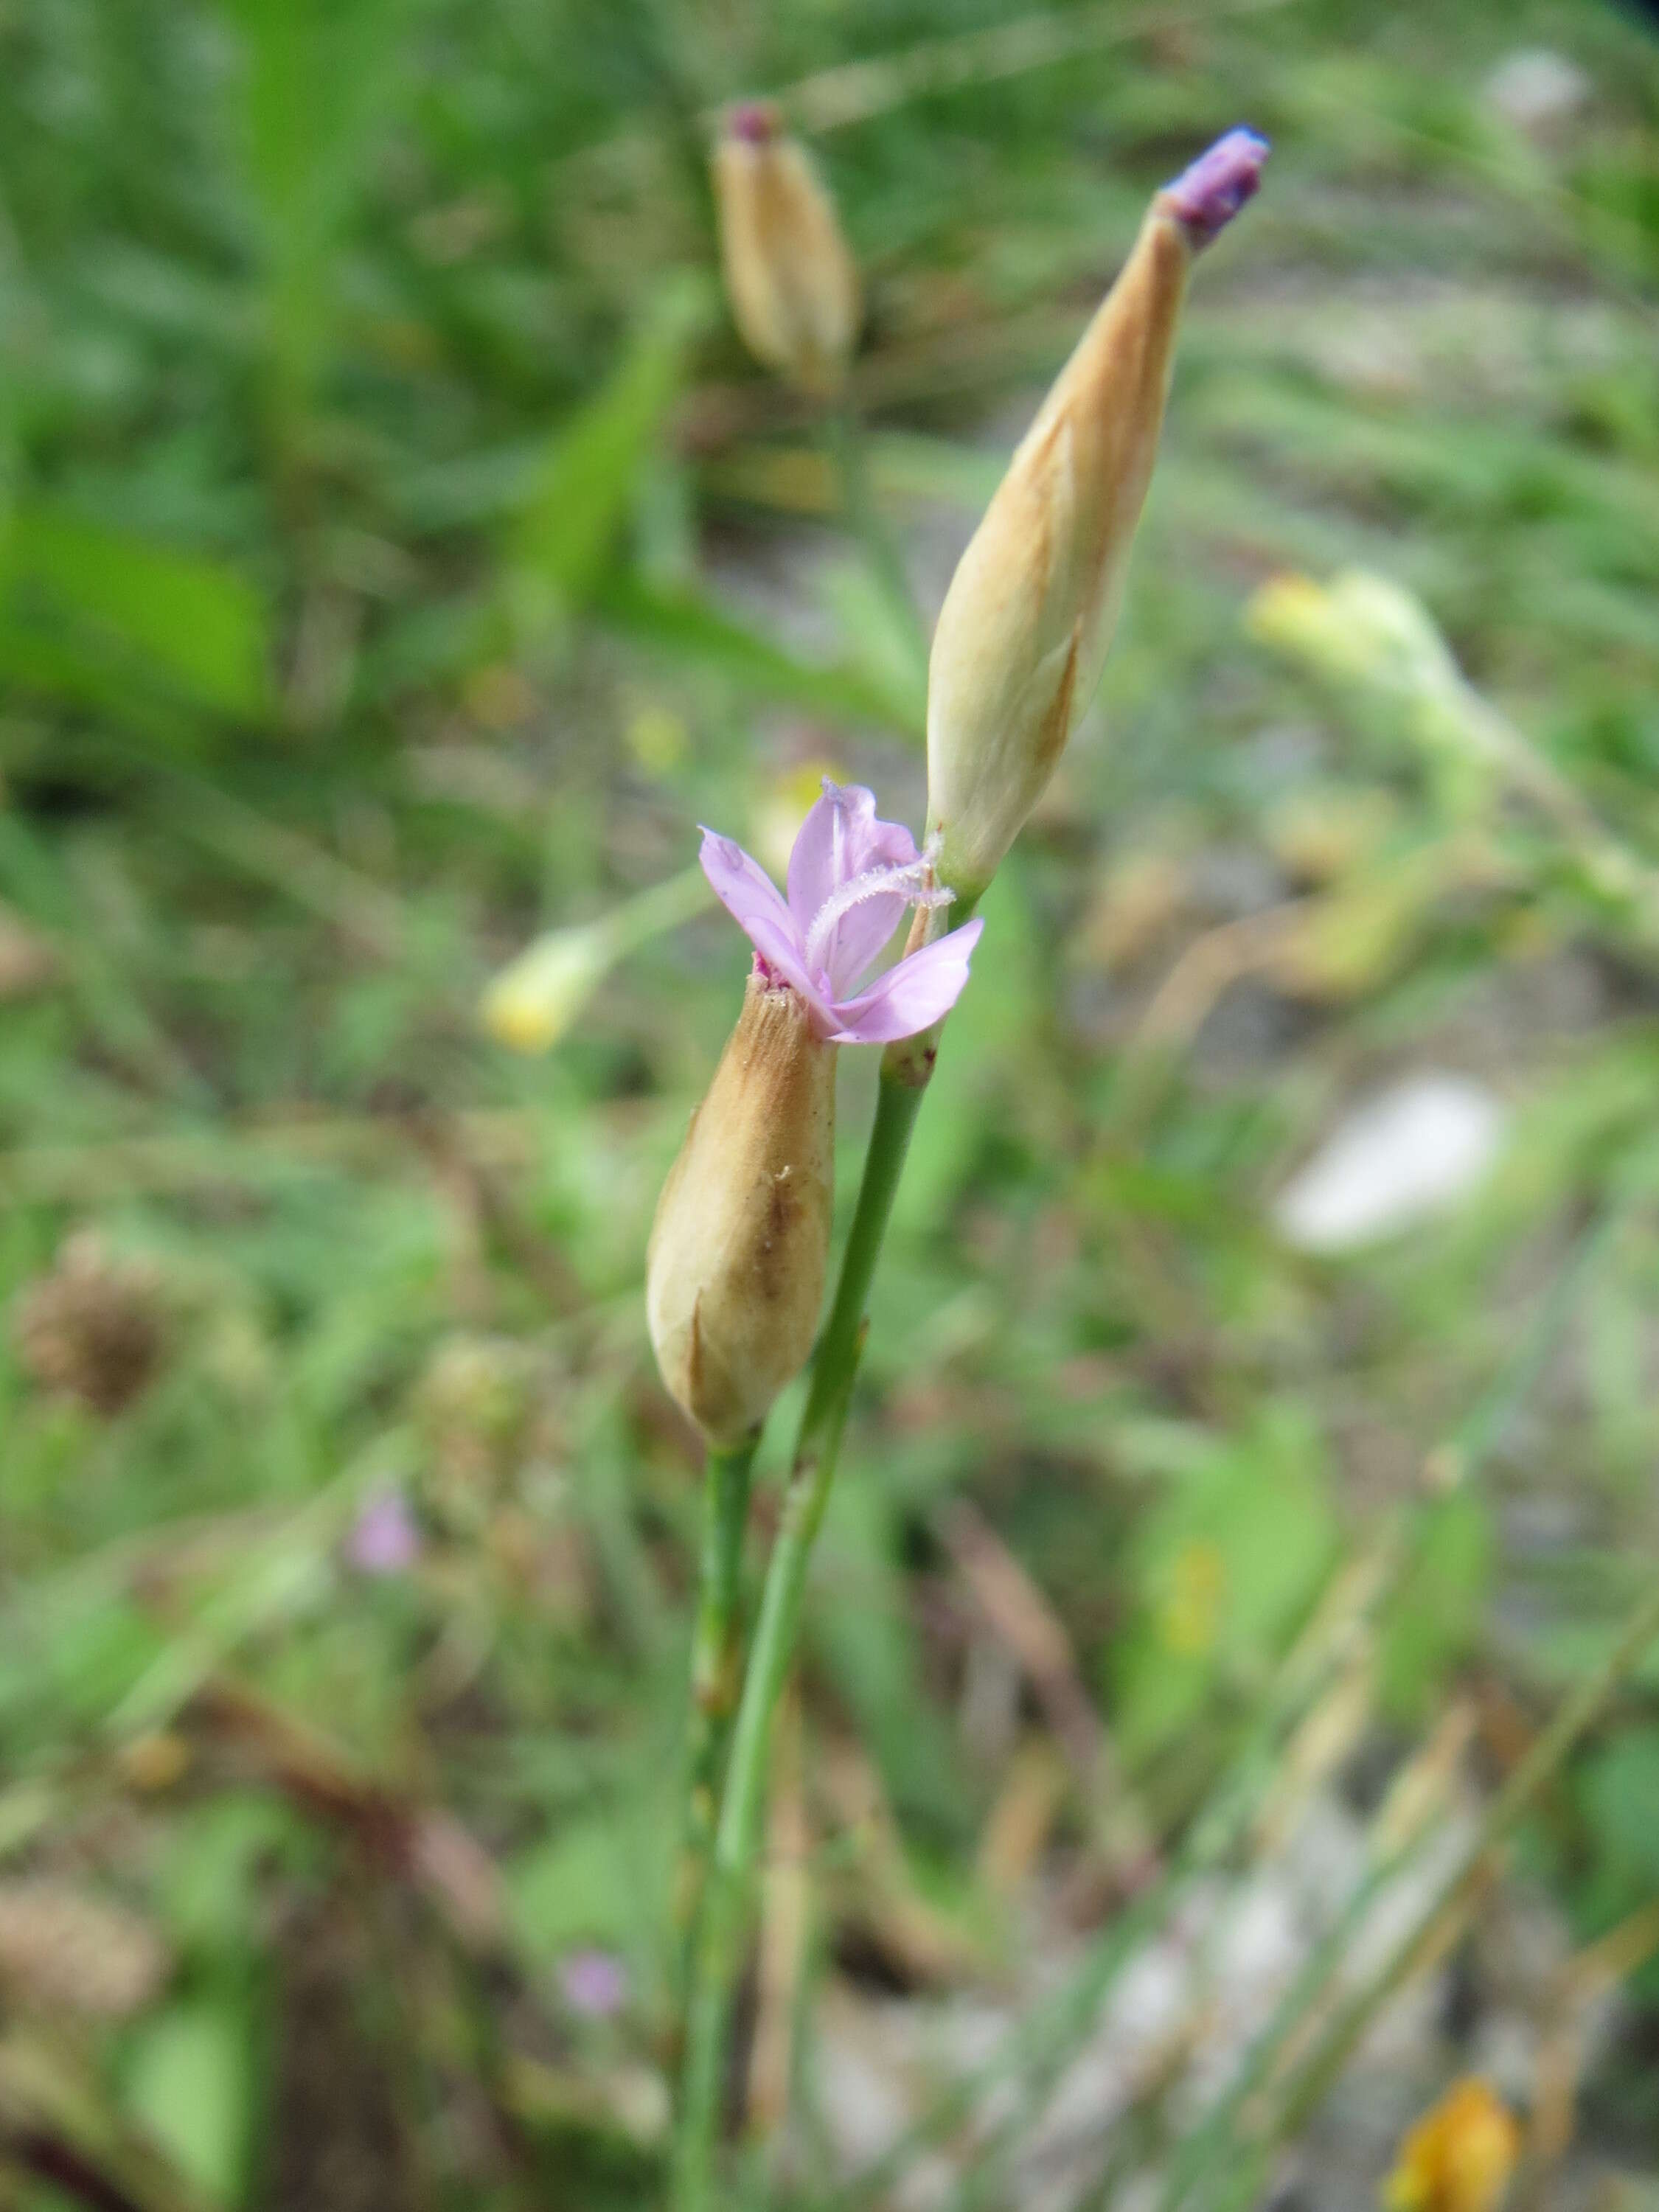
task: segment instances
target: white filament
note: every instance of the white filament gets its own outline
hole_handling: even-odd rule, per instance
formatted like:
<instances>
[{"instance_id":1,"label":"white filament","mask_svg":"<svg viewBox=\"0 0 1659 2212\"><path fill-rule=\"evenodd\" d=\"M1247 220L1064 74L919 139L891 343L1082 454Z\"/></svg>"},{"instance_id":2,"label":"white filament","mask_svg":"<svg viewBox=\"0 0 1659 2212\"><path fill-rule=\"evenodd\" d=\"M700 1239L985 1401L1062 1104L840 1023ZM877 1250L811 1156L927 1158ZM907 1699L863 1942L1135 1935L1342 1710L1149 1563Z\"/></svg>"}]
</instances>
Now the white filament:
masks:
<instances>
[{"instance_id":1,"label":"white filament","mask_svg":"<svg viewBox=\"0 0 1659 2212\"><path fill-rule=\"evenodd\" d=\"M807 933L804 948L808 968L816 972L825 968L830 947L838 924L853 908L873 897L898 895L908 904L929 908L950 902L956 894L933 883L931 862L925 857L906 865L880 866L866 870L842 883L817 910Z\"/></svg>"}]
</instances>

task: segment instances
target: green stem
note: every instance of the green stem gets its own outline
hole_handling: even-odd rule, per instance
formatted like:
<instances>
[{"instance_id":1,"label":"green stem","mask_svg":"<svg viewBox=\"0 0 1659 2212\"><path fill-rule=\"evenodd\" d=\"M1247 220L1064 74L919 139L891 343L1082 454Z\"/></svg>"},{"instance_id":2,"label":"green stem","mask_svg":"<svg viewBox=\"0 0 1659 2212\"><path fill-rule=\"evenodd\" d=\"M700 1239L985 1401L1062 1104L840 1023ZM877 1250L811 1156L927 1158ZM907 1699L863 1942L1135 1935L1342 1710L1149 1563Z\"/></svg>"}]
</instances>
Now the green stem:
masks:
<instances>
[{"instance_id":1,"label":"green stem","mask_svg":"<svg viewBox=\"0 0 1659 2212\"><path fill-rule=\"evenodd\" d=\"M741 1680L742 1637L741 1589L743 1553L753 1463L759 1439L758 1431L733 1447L708 1449L706 1458L700 1593L691 1651L690 1750L684 1860L678 1901L682 1924L690 1930L695 1924L714 1840L720 1780Z\"/></svg>"},{"instance_id":2,"label":"green stem","mask_svg":"<svg viewBox=\"0 0 1659 2212\"><path fill-rule=\"evenodd\" d=\"M599 924L617 957L630 954L654 939L690 920L714 902L712 890L700 865L696 865L638 892L613 909Z\"/></svg>"},{"instance_id":3,"label":"green stem","mask_svg":"<svg viewBox=\"0 0 1659 2212\"><path fill-rule=\"evenodd\" d=\"M863 1341L866 1304L925 1088L884 1065L877 1110L854 1219L830 1313L818 1349L746 1671L693 1962L676 2198L680 2212L708 2212L714 2199L714 2166L730 2028L746 1943L750 1887L759 1841L773 1723L795 1647L811 1552L825 1510Z\"/></svg>"}]
</instances>

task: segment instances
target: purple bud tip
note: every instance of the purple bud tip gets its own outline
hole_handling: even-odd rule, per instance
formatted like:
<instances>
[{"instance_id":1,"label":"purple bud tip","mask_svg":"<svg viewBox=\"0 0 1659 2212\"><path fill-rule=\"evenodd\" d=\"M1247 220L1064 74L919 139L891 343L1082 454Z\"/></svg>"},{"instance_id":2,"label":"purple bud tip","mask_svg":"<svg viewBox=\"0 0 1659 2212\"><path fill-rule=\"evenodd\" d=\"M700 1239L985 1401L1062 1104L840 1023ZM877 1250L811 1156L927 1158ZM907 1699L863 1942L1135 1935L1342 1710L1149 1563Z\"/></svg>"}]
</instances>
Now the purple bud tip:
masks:
<instances>
[{"instance_id":1,"label":"purple bud tip","mask_svg":"<svg viewBox=\"0 0 1659 2212\"><path fill-rule=\"evenodd\" d=\"M1267 139L1241 126L1227 132L1164 189L1164 195L1186 228L1196 249L1209 244L1259 188L1261 170L1270 149Z\"/></svg>"},{"instance_id":2,"label":"purple bud tip","mask_svg":"<svg viewBox=\"0 0 1659 2212\"><path fill-rule=\"evenodd\" d=\"M771 143L778 134L779 122L777 109L769 102L755 101L739 104L731 111L728 125L729 133L734 139L759 147Z\"/></svg>"}]
</instances>

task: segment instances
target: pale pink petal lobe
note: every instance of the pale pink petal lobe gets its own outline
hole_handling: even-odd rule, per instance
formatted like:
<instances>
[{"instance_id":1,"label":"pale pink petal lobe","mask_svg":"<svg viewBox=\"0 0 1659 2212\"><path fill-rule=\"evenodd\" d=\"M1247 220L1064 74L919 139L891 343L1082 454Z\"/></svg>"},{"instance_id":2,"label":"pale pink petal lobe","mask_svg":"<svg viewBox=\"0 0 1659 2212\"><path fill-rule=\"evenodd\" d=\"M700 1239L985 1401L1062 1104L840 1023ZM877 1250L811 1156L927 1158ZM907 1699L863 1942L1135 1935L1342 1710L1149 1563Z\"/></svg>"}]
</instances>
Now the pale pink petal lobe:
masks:
<instances>
[{"instance_id":1,"label":"pale pink petal lobe","mask_svg":"<svg viewBox=\"0 0 1659 2212\"><path fill-rule=\"evenodd\" d=\"M844 883L877 866L909 866L918 856L913 836L904 825L879 820L873 793L865 786L837 786L826 778L823 795L808 813L797 836L788 870L788 904L803 936L821 908Z\"/></svg>"},{"instance_id":2,"label":"pale pink petal lobe","mask_svg":"<svg viewBox=\"0 0 1659 2212\"><path fill-rule=\"evenodd\" d=\"M836 787L825 778L823 793L806 814L796 837L788 864L787 880L789 909L804 937L817 911L837 886L836 862L847 842L847 817L859 800L867 813L873 816L874 794L859 787Z\"/></svg>"},{"instance_id":3,"label":"pale pink petal lobe","mask_svg":"<svg viewBox=\"0 0 1659 2212\"><path fill-rule=\"evenodd\" d=\"M838 999L849 994L890 941L912 902L903 891L876 893L846 911L834 929L825 963L832 991Z\"/></svg>"},{"instance_id":4,"label":"pale pink petal lobe","mask_svg":"<svg viewBox=\"0 0 1659 2212\"><path fill-rule=\"evenodd\" d=\"M834 1009L842 1026L832 1033L836 1042L890 1042L913 1035L941 1019L954 1005L968 979L970 957L983 927L982 918L976 918L896 963L864 993Z\"/></svg>"},{"instance_id":5,"label":"pale pink petal lobe","mask_svg":"<svg viewBox=\"0 0 1659 2212\"><path fill-rule=\"evenodd\" d=\"M914 866L919 855L908 827L878 818L873 793L863 786L836 786L826 778L823 795L809 812L796 839L788 871L788 903L810 969L827 975L832 994L850 993L894 934L910 902L901 891L861 897L825 931L825 910L848 884L878 869Z\"/></svg>"},{"instance_id":6,"label":"pale pink petal lobe","mask_svg":"<svg viewBox=\"0 0 1659 2212\"><path fill-rule=\"evenodd\" d=\"M790 928L790 915L782 896L760 865L733 840L704 828L699 859L708 881L728 911L745 928L751 915L763 914L786 928Z\"/></svg>"},{"instance_id":7,"label":"pale pink petal lobe","mask_svg":"<svg viewBox=\"0 0 1659 2212\"><path fill-rule=\"evenodd\" d=\"M872 799L868 815L860 813L851 825L842 880L877 867L903 867L911 866L921 857L914 838L907 825L875 817Z\"/></svg>"},{"instance_id":8,"label":"pale pink petal lobe","mask_svg":"<svg viewBox=\"0 0 1659 2212\"><path fill-rule=\"evenodd\" d=\"M760 866L732 840L705 829L700 857L703 870L716 894L772 969L809 997L817 998L803 957L799 936L784 900Z\"/></svg>"}]
</instances>

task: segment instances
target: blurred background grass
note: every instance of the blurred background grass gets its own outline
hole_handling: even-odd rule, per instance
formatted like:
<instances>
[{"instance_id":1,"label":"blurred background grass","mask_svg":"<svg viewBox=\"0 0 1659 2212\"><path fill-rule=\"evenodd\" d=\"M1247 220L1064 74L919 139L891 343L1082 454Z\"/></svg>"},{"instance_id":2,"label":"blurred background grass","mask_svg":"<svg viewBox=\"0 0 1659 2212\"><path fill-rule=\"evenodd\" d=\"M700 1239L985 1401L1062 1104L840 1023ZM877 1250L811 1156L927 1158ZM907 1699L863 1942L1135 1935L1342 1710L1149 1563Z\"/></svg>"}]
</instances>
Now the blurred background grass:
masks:
<instances>
[{"instance_id":1,"label":"blurred background grass","mask_svg":"<svg viewBox=\"0 0 1659 2212\"><path fill-rule=\"evenodd\" d=\"M1654 1569L1659 1004L1646 871L1659 865L1659 48L1610 6L31 0L0 11L0 2205L642 2206L658 2199L672 2059L670 1911L697 1458L653 1377L641 1322L641 1255L657 1186L733 1015L745 949L720 919L693 918L620 959L550 1049L523 1055L481 1023L481 993L538 933L608 915L692 858L705 819L775 856L824 768L872 783L886 811L920 823L923 706L912 639L842 526L825 424L759 375L730 331L714 284L704 149L718 104L775 92L815 146L867 277L871 313L855 385L878 496L929 619L1035 394L1073 341L1148 191L1221 128L1247 119L1275 143L1267 186L1202 268L1192 298L1164 452L1101 703L990 901L878 1289L789 1739L754 2018L755 2202L805 2203L914 2120L950 2068L916 2023L1019 2018L1253 1757L1267 1808L1203 1869L1211 1903L1273 1879L1294 1941L1259 1977L1270 1994L1336 1915L1285 1838L1321 1818L1359 1847L1387 1778L1425 1738L1456 1741L1445 1820L1474 1817ZM1304 2137L1302 2203L1369 2203L1399 2122L1477 2059L1530 2110L1538 2204L1651 2205L1659 2187L1659 1992L1640 1916L1659 1892L1659 1667L1622 1685L1442 1959L1410 2047L1376 2058L1358 2102L1242 2121L1267 2203L1277 2135ZM1471 680L1620 842L1613 867L1385 686L1322 679L1249 635L1250 598L1282 570L1378 572L1421 595ZM1283 1191L1358 1100L1431 1074L1478 1104L1492 1161L1392 1237L1294 1235ZM1109 2204L1192 2125L1204 1957L1176 2039L1146 2060L1047 2198L1019 2177L1019 2136L1098 2022L1085 2006L1027 2073L1009 2056L1002 2138L928 2202ZM878 2021L919 2085L873 2119L854 2065ZM1383 1573L1374 1622L1337 1644L1316 1639L1355 1573ZM842 1199L850 1198L874 1071L845 1054ZM1616 2031L1592 2035L1612 1962L1634 1970ZM1517 1996L1516 1913L1547 1967Z\"/></svg>"}]
</instances>

